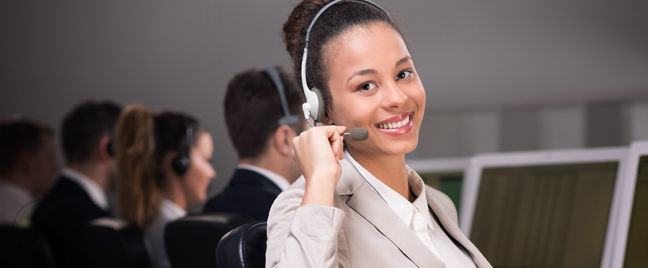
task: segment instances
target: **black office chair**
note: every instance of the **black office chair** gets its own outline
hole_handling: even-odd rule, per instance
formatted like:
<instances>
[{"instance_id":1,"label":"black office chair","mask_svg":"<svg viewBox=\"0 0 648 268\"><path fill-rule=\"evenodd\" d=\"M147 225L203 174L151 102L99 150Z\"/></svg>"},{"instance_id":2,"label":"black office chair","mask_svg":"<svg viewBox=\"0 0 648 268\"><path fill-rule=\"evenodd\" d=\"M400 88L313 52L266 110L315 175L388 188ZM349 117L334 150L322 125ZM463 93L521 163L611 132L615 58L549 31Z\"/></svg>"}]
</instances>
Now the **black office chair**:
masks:
<instances>
[{"instance_id":1,"label":"black office chair","mask_svg":"<svg viewBox=\"0 0 648 268\"><path fill-rule=\"evenodd\" d=\"M207 267L212 268L217 266L215 258L215 250L221 238L229 231L248 222L253 222L252 218L238 214L228 213L215 213L211 214L195 215L181 218L166 224L164 239L168 257L171 263L172 267L176 268L193 267L191 268Z\"/></svg>"},{"instance_id":2,"label":"black office chair","mask_svg":"<svg viewBox=\"0 0 648 268\"><path fill-rule=\"evenodd\" d=\"M265 267L265 256L267 245L267 222L253 222L241 226L227 233L220 241L216 250L216 259L219 267L240 268L261 268Z\"/></svg>"},{"instance_id":3,"label":"black office chair","mask_svg":"<svg viewBox=\"0 0 648 268\"><path fill-rule=\"evenodd\" d=\"M2 225L0 228L0 267L12 268L17 267L23 268L36 267L52 268L57 267L49 244L45 237L34 228L25 228L12 225Z\"/></svg>"},{"instance_id":4,"label":"black office chair","mask_svg":"<svg viewBox=\"0 0 648 268\"><path fill-rule=\"evenodd\" d=\"M117 267L122 268L151 267L151 263L148 255L147 246L148 246L141 229L125 220L113 218L102 218L92 221L85 231L86 237L86 248L92 267L99 268L112 268Z\"/></svg>"}]
</instances>

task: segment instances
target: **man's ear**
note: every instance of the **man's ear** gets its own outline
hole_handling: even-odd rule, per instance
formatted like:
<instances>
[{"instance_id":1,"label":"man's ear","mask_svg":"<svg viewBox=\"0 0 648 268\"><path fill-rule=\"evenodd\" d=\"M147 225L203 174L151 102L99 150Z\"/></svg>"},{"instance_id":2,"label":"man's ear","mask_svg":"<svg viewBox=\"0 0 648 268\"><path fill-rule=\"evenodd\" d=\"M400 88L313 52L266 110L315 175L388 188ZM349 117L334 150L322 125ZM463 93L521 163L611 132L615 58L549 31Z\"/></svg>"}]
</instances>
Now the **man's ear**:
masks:
<instances>
[{"instance_id":1,"label":"man's ear","mask_svg":"<svg viewBox=\"0 0 648 268\"><path fill-rule=\"evenodd\" d=\"M108 151L108 146L109 144L112 140L112 136L108 135L103 135L100 139L98 143L98 147L97 149L99 157L102 161L108 160L113 158L114 157L110 155Z\"/></svg>"},{"instance_id":2,"label":"man's ear","mask_svg":"<svg viewBox=\"0 0 648 268\"><path fill-rule=\"evenodd\" d=\"M292 156L292 138L295 136L294 131L290 126L284 125L278 128L275 132L273 136L273 142L275 147L280 154L287 156Z\"/></svg>"}]
</instances>

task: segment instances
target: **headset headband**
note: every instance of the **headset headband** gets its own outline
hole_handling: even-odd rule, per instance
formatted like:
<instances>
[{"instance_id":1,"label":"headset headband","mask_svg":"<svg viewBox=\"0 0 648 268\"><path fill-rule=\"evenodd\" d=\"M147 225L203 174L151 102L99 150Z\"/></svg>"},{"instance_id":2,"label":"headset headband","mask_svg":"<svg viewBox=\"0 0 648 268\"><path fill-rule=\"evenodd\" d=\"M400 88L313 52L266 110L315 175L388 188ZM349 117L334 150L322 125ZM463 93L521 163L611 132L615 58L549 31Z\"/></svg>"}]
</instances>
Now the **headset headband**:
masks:
<instances>
[{"instance_id":1,"label":"headset headband","mask_svg":"<svg viewBox=\"0 0 648 268\"><path fill-rule=\"evenodd\" d=\"M315 121L318 122L323 118L324 106L321 94L318 90L312 90L308 88L306 77L306 68L308 48L310 37L310 32L315 23L322 13L330 7L344 0L334 0L322 8L315 16L311 22L306 32L304 52L303 54L301 66L301 78L302 86L307 102L302 107L307 122L312 126L313 126L308 117L312 116ZM387 16L391 18L389 12L377 4L369 0L353 0L355 1L368 3L383 11Z\"/></svg>"},{"instance_id":2,"label":"headset headband","mask_svg":"<svg viewBox=\"0 0 648 268\"><path fill-rule=\"evenodd\" d=\"M278 92L283 110L284 114L278 121L279 126L286 125L291 125L296 124L299 120L298 116L290 114L290 112L285 94L284 87L280 76L278 71L275 68L271 67L264 70L265 73L269 76Z\"/></svg>"}]
</instances>

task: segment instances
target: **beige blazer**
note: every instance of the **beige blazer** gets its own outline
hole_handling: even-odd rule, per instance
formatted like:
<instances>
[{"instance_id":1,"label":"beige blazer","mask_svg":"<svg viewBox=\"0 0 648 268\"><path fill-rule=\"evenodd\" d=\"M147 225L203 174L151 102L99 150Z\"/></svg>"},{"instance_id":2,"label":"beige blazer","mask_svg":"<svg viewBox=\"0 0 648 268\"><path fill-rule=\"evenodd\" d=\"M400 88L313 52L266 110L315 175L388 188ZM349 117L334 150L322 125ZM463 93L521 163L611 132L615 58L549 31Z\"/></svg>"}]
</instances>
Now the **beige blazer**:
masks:
<instances>
[{"instance_id":1,"label":"beige blazer","mask_svg":"<svg viewBox=\"0 0 648 268\"><path fill-rule=\"evenodd\" d=\"M336 189L333 207L314 205L300 206L305 190L305 182L302 177L288 189L280 194L271 208L268 220L268 237L266 257L266 267L423 267L446 267L402 221L363 178L347 160L341 160L342 174ZM450 199L444 194L430 187L425 187L429 207L438 217L441 224L453 238L466 248L478 268L488 268L492 267L479 251L459 229L456 209ZM408 177L419 175L408 167Z\"/></svg>"}]
</instances>

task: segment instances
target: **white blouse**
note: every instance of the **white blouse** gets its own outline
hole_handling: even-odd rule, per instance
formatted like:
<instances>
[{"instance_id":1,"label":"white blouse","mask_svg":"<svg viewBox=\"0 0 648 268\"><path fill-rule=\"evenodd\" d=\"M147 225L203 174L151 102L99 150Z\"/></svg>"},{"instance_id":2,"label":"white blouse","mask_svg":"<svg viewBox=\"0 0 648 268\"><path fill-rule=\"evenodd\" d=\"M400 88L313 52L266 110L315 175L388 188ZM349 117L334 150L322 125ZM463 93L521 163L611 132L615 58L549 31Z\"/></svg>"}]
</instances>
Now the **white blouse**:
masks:
<instances>
[{"instance_id":1,"label":"white blouse","mask_svg":"<svg viewBox=\"0 0 648 268\"><path fill-rule=\"evenodd\" d=\"M167 223L182 217L186 216L186 211L178 206L170 200L163 198L161 202L160 213L149 225L144 232L146 238L150 244L149 253L151 263L153 268L169 268L171 267L166 250L164 242L164 231Z\"/></svg>"}]
</instances>

